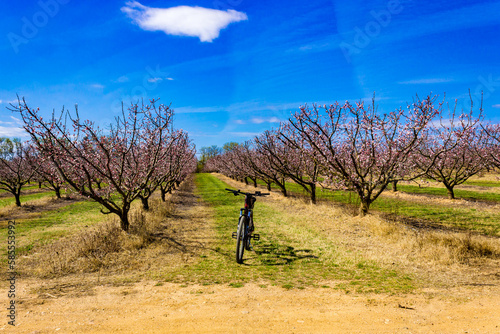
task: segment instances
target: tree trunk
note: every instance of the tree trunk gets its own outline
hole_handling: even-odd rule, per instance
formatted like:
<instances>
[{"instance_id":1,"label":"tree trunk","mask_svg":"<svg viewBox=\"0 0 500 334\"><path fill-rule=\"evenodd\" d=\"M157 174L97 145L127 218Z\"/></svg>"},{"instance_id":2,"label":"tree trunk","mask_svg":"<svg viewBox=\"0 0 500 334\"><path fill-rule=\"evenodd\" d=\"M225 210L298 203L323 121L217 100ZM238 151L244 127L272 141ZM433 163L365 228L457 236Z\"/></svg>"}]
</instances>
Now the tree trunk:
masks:
<instances>
[{"instance_id":1,"label":"tree trunk","mask_svg":"<svg viewBox=\"0 0 500 334\"><path fill-rule=\"evenodd\" d=\"M371 204L369 200L365 199L361 199L361 202L359 210L359 216L362 217L366 216L369 210L370 204Z\"/></svg>"},{"instance_id":2,"label":"tree trunk","mask_svg":"<svg viewBox=\"0 0 500 334\"><path fill-rule=\"evenodd\" d=\"M253 181L255 189L256 187L257 189L257 178L254 178Z\"/></svg>"},{"instance_id":3,"label":"tree trunk","mask_svg":"<svg viewBox=\"0 0 500 334\"><path fill-rule=\"evenodd\" d=\"M310 189L311 191L310 196L311 202L312 204L316 204L316 183L315 185L314 183L310 185Z\"/></svg>"},{"instance_id":4,"label":"tree trunk","mask_svg":"<svg viewBox=\"0 0 500 334\"><path fill-rule=\"evenodd\" d=\"M398 181L397 180L393 180L392 183L392 190L393 192L397 192L398 191L397 189L397 185Z\"/></svg>"},{"instance_id":5,"label":"tree trunk","mask_svg":"<svg viewBox=\"0 0 500 334\"><path fill-rule=\"evenodd\" d=\"M166 190L162 188L160 189L161 193L161 198L162 202L165 202L166 200Z\"/></svg>"},{"instance_id":6,"label":"tree trunk","mask_svg":"<svg viewBox=\"0 0 500 334\"><path fill-rule=\"evenodd\" d=\"M15 202L16 206L20 207L21 206L20 197L20 191L16 191L14 194L15 198Z\"/></svg>"},{"instance_id":7,"label":"tree trunk","mask_svg":"<svg viewBox=\"0 0 500 334\"><path fill-rule=\"evenodd\" d=\"M39 189L43 188L42 187L42 182L38 182Z\"/></svg>"},{"instance_id":8,"label":"tree trunk","mask_svg":"<svg viewBox=\"0 0 500 334\"><path fill-rule=\"evenodd\" d=\"M286 188L284 184L277 183L277 184L279 187L283 196L286 197L287 197L287 192Z\"/></svg>"},{"instance_id":9,"label":"tree trunk","mask_svg":"<svg viewBox=\"0 0 500 334\"><path fill-rule=\"evenodd\" d=\"M147 211L149 210L149 203L148 201L149 197L140 197L142 204L144 210Z\"/></svg>"},{"instance_id":10,"label":"tree trunk","mask_svg":"<svg viewBox=\"0 0 500 334\"><path fill-rule=\"evenodd\" d=\"M130 231L129 230L129 225L128 214L128 210L127 213L123 214L120 216L121 222L120 222L122 230L126 232Z\"/></svg>"},{"instance_id":11,"label":"tree trunk","mask_svg":"<svg viewBox=\"0 0 500 334\"><path fill-rule=\"evenodd\" d=\"M267 185L267 190L270 191L271 191L271 182L268 182Z\"/></svg>"},{"instance_id":12,"label":"tree trunk","mask_svg":"<svg viewBox=\"0 0 500 334\"><path fill-rule=\"evenodd\" d=\"M54 188L56 196L58 199L61 199L61 196L60 187L55 186Z\"/></svg>"},{"instance_id":13,"label":"tree trunk","mask_svg":"<svg viewBox=\"0 0 500 334\"><path fill-rule=\"evenodd\" d=\"M454 190L452 186L446 186L448 194L448 198L453 200L454 198L455 200Z\"/></svg>"},{"instance_id":14,"label":"tree trunk","mask_svg":"<svg viewBox=\"0 0 500 334\"><path fill-rule=\"evenodd\" d=\"M246 177L245 176L244 181L246 185L250 184L248 182L248 178Z\"/></svg>"},{"instance_id":15,"label":"tree trunk","mask_svg":"<svg viewBox=\"0 0 500 334\"><path fill-rule=\"evenodd\" d=\"M278 186L279 186L284 197L287 197L287 192L286 188L285 181L283 178L281 183L277 182Z\"/></svg>"}]
</instances>

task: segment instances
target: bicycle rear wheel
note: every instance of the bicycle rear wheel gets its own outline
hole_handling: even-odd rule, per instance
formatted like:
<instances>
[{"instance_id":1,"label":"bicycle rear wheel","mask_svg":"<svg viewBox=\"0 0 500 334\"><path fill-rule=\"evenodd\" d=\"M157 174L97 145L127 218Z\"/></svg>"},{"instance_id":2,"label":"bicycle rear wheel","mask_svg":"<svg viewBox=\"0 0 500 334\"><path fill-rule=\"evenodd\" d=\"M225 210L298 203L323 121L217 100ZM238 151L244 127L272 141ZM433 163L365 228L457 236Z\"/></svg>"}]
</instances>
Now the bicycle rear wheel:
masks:
<instances>
[{"instance_id":1,"label":"bicycle rear wheel","mask_svg":"<svg viewBox=\"0 0 500 334\"><path fill-rule=\"evenodd\" d=\"M236 257L236 262L240 264L243 263L243 256L245 248L246 239L245 235L246 223L246 218L245 216L241 216L239 221L237 233Z\"/></svg>"}]
</instances>

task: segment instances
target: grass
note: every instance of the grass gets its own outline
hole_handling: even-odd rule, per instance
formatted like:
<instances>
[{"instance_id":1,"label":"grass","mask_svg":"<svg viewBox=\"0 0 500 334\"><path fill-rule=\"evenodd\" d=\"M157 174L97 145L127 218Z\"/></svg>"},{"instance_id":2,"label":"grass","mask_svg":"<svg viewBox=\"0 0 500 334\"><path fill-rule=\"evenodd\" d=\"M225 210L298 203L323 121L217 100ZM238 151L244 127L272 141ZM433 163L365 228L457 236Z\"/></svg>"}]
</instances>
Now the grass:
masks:
<instances>
[{"instance_id":1,"label":"grass","mask_svg":"<svg viewBox=\"0 0 500 334\"><path fill-rule=\"evenodd\" d=\"M32 194L28 194L24 195L22 192L21 195L20 199L21 201L21 205L25 204L26 202L36 200L47 197L54 196L56 194L52 191L43 191L38 193ZM10 197L0 198L0 207L2 207L15 204L15 200L14 196L8 196Z\"/></svg>"},{"instance_id":2,"label":"grass","mask_svg":"<svg viewBox=\"0 0 500 334\"><path fill-rule=\"evenodd\" d=\"M398 199L390 197L386 197L382 195L371 205L370 209L404 218L409 218L422 222L440 225L452 228L475 231L488 235L500 236L500 213L492 210L479 210L472 208L458 207L448 206L441 203L431 204L402 199ZM317 191L317 200L333 201L344 204L352 209L353 214L357 214L357 209L359 205L359 200L356 193L349 191L333 191L320 188ZM500 194L484 192L476 192L457 189L456 194L459 197L469 198L493 202L500 202ZM416 193L446 197L446 189L429 187L424 188L420 188L416 186L402 185L398 185L398 189L402 190L409 193ZM290 194L298 194L301 196L307 196L302 187L294 183L287 183L287 188Z\"/></svg>"},{"instance_id":3,"label":"grass","mask_svg":"<svg viewBox=\"0 0 500 334\"><path fill-rule=\"evenodd\" d=\"M101 220L103 216L100 212L100 205L92 201L81 201L65 206L55 210L43 212L40 217L32 219L24 219L16 220L16 245L17 255L21 256L27 253L34 248L51 242L71 233L77 229L92 225ZM7 225L0 227L0 253L4 254L6 250Z\"/></svg>"},{"instance_id":4,"label":"grass","mask_svg":"<svg viewBox=\"0 0 500 334\"><path fill-rule=\"evenodd\" d=\"M458 199L476 200L492 202L500 202L500 194L496 193L486 192L479 192L466 190L454 188L455 197ZM448 194L446 188L428 187L421 187L410 185L398 185L398 191L402 191L407 193L418 194L423 194L437 196L444 198L448 198ZM389 186L389 191L393 187Z\"/></svg>"},{"instance_id":5,"label":"grass","mask_svg":"<svg viewBox=\"0 0 500 334\"><path fill-rule=\"evenodd\" d=\"M468 180L463 184L467 185L471 185L485 187L499 187L500 185L500 181L482 180Z\"/></svg>"},{"instance_id":6,"label":"grass","mask_svg":"<svg viewBox=\"0 0 500 334\"><path fill-rule=\"evenodd\" d=\"M245 252L243 266L235 263L235 241L230 236L235 229L243 197L230 195L222 189L230 186L211 174L197 174L196 179L196 198L190 194L194 183L189 182L172 203L155 201L148 213L141 211L139 201L133 207L130 235L119 231L118 225L99 213L100 205L90 201L79 202L44 213L38 218L19 220L16 230L21 273L41 278L83 273L94 273L103 280L120 284L145 278L156 280L159 285L166 281L178 283L182 286L224 284L237 289L251 282L264 289L272 285L286 290L310 288L334 289L349 292L402 293L413 291L415 287L428 283L422 279L422 269L432 282L435 276L444 277L440 282L449 282L449 267L489 258L500 259L500 245L498 239L466 233L451 233L415 231L370 215L364 218L352 217L324 200L316 206L304 204L302 200L273 195L269 198L259 198L255 206L256 228L262 239L254 244L254 251ZM1 252L5 254L6 234L3 230L0 239ZM182 203L185 208L174 213L174 203ZM195 204L197 199L203 202L201 208Z\"/></svg>"},{"instance_id":7,"label":"grass","mask_svg":"<svg viewBox=\"0 0 500 334\"><path fill-rule=\"evenodd\" d=\"M182 268L167 275L166 280L182 282L186 280L196 283L229 284L235 288L249 282L255 282L261 285L273 285L286 288L285 289L322 286L324 282L337 289L362 292L385 292L410 291L413 287L411 278L395 270L382 268L375 263L363 258L361 254L350 252L328 239L317 229L309 227L303 219L308 217L294 217L259 200L255 205L256 228L261 238L259 242L255 242L254 252L245 252L243 265L238 265L235 260L235 243L231 236L236 227L239 211L243 201L243 196L233 196L224 191L228 185L210 174L199 174L195 176L199 196L210 205L214 220L214 227L216 231L216 239L211 247L213 250L194 264ZM356 280L355 286L348 283Z\"/></svg>"}]
</instances>

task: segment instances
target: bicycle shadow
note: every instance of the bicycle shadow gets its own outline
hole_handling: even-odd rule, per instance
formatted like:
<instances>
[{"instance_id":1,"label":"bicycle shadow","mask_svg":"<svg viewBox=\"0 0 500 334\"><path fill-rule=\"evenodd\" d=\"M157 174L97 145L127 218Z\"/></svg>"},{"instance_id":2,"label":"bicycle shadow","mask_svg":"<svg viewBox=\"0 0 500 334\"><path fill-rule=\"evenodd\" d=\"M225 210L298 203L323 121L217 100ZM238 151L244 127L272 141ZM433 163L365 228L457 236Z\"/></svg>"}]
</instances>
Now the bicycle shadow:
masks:
<instances>
[{"instance_id":1,"label":"bicycle shadow","mask_svg":"<svg viewBox=\"0 0 500 334\"><path fill-rule=\"evenodd\" d=\"M276 266L289 265L297 261L308 259L318 259L318 256L312 254L313 251L309 249L296 249L290 246L270 243L263 243L255 246L254 250L255 256L248 256L248 258L244 260L244 264L255 266L261 265L272 266ZM248 264L246 260L251 260L256 261L256 263ZM252 253L246 253L249 255Z\"/></svg>"}]
</instances>

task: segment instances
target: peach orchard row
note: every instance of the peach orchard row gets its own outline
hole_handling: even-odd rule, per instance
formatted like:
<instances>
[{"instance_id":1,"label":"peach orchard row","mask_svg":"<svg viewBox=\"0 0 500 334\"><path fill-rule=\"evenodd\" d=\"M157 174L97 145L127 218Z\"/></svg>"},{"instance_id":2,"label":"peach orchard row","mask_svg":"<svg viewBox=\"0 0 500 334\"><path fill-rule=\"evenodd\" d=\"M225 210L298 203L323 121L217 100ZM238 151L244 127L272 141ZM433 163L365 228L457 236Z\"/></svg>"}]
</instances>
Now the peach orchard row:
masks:
<instances>
[{"instance_id":1,"label":"peach orchard row","mask_svg":"<svg viewBox=\"0 0 500 334\"><path fill-rule=\"evenodd\" d=\"M454 187L463 183L472 176L489 169L500 168L500 126L487 123L483 119L481 106L476 112L472 110L457 113L455 109L450 110L443 101L437 103L435 97L429 96L422 100L417 97L411 105L386 114L377 113L374 101L367 107L363 102L302 107L276 129L267 131L250 141L229 147L219 154L209 157L204 167L206 171L216 171L231 177L244 180L252 179L256 186L257 179L263 180L270 187L274 183L286 197L286 180L291 180L303 187L310 196L312 202L316 203L316 187L320 184L326 187L352 190L358 195L360 204L359 212L362 217L367 213L371 205L391 183L395 189L399 181L425 177L442 183L447 189L450 198L454 199Z\"/></svg>"},{"instance_id":2,"label":"peach orchard row","mask_svg":"<svg viewBox=\"0 0 500 334\"><path fill-rule=\"evenodd\" d=\"M61 187L67 187L103 205L102 213L119 215L122 229L127 232L129 228L129 211L134 200L140 199L145 210L149 209L148 199L158 188L164 201L165 194L177 185L196 168L195 149L186 132L173 129L173 109L154 100L147 104L132 104L116 121L109 129L101 129L92 122L80 119L77 108L75 115L62 111L60 116L45 120L40 116L39 110L29 107L24 98L10 108L20 115L31 140L25 143L5 138L0 139L0 188L10 192L15 196L17 205L21 205L20 200L21 189L32 181L44 182L60 196Z\"/></svg>"}]
</instances>

